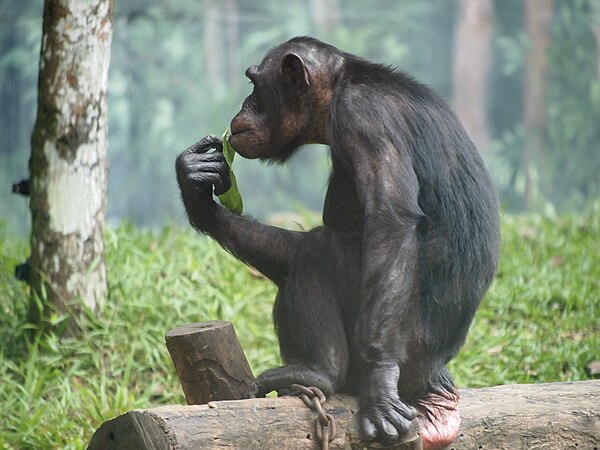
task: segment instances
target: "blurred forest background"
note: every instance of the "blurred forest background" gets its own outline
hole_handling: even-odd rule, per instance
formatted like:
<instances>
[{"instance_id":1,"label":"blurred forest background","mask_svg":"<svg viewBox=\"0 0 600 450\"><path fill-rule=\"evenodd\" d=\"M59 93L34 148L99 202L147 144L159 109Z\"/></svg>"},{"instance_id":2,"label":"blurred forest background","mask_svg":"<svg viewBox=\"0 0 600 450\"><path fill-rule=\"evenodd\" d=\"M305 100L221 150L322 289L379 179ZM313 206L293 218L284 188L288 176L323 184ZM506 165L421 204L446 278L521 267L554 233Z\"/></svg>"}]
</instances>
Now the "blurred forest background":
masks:
<instances>
[{"instance_id":1,"label":"blurred forest background","mask_svg":"<svg viewBox=\"0 0 600 450\"><path fill-rule=\"evenodd\" d=\"M435 88L453 105L490 168L504 209L502 255L496 279L474 321L466 345L450 366L460 388L501 384L584 380L600 378L600 283L600 0L263 0L115 0L109 84L109 156L108 223L100 249L105 249L108 297L102 309L62 309L61 303L15 278L15 267L44 246L26 241L32 225L27 200L11 193L11 184L28 177L28 162L37 104L43 0L0 0L0 405L0 449L42 448L84 449L100 423L131 409L185 402L164 341L164 332L180 324L215 319L232 320L255 374L281 363L270 315L276 287L221 250L215 241L197 238L187 223L175 181L174 164L177 154L207 133L221 134L251 88L244 76L245 67L258 63L269 48L296 35L312 35L368 59L398 67ZM281 168L236 158L234 166L247 214L273 221L277 212L299 212L308 226L318 220L310 211L321 211L329 167L327 150L315 146L298 153L289 164ZM61 275L73 268L81 275L101 271L95 258L88 267L77 252L59 254L51 244L45 273ZM92 203L74 188L71 203L63 203L62 214ZM31 307L43 312L48 312L39 324L31 320ZM66 327L73 322L82 333L70 336ZM296 216L283 216L289 226ZM72 68L82 55L73 55Z\"/></svg>"},{"instance_id":2,"label":"blurred forest background","mask_svg":"<svg viewBox=\"0 0 600 450\"><path fill-rule=\"evenodd\" d=\"M143 227L186 223L175 181L174 164L175 155L204 135L222 133L251 88L242 74L247 66L258 63L269 48L295 35L311 35L372 60L398 67L435 88L455 107L488 164L506 211L549 209L580 210L600 195L600 0L400 0L299 0L278 2L249 0L116 0L110 75L109 112L110 118L108 220L113 223L125 219ZM35 117L43 0L1 0L0 9L0 221L5 221L7 234L24 238L29 229L30 219L27 201L11 194L11 184L27 176L31 134ZM264 219L279 211L321 210L329 165L327 152L319 147L300 152L287 167L276 168L238 158L234 166L248 214Z\"/></svg>"}]
</instances>

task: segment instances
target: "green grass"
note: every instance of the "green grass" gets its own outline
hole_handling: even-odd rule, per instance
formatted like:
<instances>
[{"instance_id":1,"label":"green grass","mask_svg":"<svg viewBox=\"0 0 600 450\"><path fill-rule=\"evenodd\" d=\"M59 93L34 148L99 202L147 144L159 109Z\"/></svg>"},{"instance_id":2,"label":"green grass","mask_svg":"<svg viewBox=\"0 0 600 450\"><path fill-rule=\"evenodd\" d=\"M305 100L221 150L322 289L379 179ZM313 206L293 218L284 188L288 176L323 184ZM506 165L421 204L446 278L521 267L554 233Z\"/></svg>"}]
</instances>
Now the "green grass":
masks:
<instances>
[{"instance_id":1,"label":"green grass","mask_svg":"<svg viewBox=\"0 0 600 450\"><path fill-rule=\"evenodd\" d=\"M526 383L591 379L586 367L590 362L600 359L600 210L597 205L595 210L584 217L570 216L555 217L533 216L520 217L508 216L503 219L503 240L500 268L495 281L478 312L466 343L458 357L450 364L458 385L475 387L508 383Z\"/></svg>"},{"instance_id":2,"label":"green grass","mask_svg":"<svg viewBox=\"0 0 600 450\"><path fill-rule=\"evenodd\" d=\"M60 338L53 334L40 335L26 322L27 288L13 278L14 266L26 258L26 245L0 238L0 449L50 448L84 449L95 429L106 420L130 409L185 402L164 343L165 332L184 323L214 319L232 320L255 373L279 363L276 341L271 322L271 308L276 289L267 281L255 276L212 242L189 231L166 229L157 234L123 225L107 231L105 244L111 296L100 316L89 314L79 320L87 332L79 339ZM592 379L585 366L600 358L600 205L587 216L504 216L502 256L498 276L477 314L465 347L450 365L459 386L470 387L519 382L541 382ZM50 319L57 324L64 318L57 316Z\"/></svg>"}]
</instances>

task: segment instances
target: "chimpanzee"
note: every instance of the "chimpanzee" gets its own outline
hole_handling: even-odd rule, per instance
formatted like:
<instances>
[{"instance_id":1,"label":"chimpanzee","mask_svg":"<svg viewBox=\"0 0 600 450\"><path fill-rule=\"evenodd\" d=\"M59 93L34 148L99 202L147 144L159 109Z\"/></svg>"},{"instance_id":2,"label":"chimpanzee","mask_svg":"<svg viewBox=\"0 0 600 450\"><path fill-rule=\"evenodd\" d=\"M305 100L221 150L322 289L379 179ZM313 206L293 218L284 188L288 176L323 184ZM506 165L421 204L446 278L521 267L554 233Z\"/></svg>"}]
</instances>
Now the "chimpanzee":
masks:
<instances>
[{"instance_id":1,"label":"chimpanzee","mask_svg":"<svg viewBox=\"0 0 600 450\"><path fill-rule=\"evenodd\" d=\"M274 308L274 319L285 366L268 370L256 379L248 395L253 397L288 388L294 383L318 387L326 394L344 392L359 395L361 439L394 443L403 436L413 420L419 420L426 448L440 448L451 442L459 431L458 394L446 365L461 347L478 304L494 276L499 250L499 219L496 193L480 156L449 106L432 90L399 71L367 61L309 37L297 37L269 51L260 65L246 69L254 88L231 123L231 145L241 156L283 163L303 144L320 143L329 145L332 168L323 211L323 225L307 232L289 231L265 225L225 209L212 199L230 187L229 170L222 153L222 140L209 135L179 155L176 162L177 179L191 226L217 240L224 248L271 279L279 288Z\"/></svg>"}]
</instances>

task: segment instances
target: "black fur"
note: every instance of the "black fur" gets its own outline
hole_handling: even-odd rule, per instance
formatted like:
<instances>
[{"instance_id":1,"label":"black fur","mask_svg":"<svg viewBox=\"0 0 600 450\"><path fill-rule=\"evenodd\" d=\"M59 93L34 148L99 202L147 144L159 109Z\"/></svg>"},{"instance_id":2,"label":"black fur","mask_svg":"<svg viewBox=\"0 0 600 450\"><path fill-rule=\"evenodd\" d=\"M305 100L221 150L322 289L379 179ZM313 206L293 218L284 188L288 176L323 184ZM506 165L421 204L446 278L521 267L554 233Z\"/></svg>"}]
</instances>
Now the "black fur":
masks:
<instances>
[{"instance_id":1,"label":"black fur","mask_svg":"<svg viewBox=\"0 0 600 450\"><path fill-rule=\"evenodd\" d=\"M314 39L304 37L291 40L268 53L261 65L248 70L255 87L231 125L241 154L283 163L303 143L318 141L331 145L332 172L323 212L324 226L305 233L286 231L263 225L225 210L213 202L210 186L226 184L228 170L223 160L217 168L214 155L207 161L206 150L220 144L214 137L177 158L177 174L185 206L193 226L218 240L225 248L272 279L280 287L273 313L285 367L272 369L258 377L249 395L261 396L274 389L284 389L295 383L320 386L326 393L347 392L360 395L362 437L394 442L404 433L416 415L412 405L430 393L454 392L451 377L445 366L463 344L474 313L496 270L499 242L499 224L496 194L479 154L447 104L430 89L402 73L346 53ZM294 55L293 66L279 67L289 54ZM321 115L323 98L328 99L325 114Z\"/></svg>"}]
</instances>

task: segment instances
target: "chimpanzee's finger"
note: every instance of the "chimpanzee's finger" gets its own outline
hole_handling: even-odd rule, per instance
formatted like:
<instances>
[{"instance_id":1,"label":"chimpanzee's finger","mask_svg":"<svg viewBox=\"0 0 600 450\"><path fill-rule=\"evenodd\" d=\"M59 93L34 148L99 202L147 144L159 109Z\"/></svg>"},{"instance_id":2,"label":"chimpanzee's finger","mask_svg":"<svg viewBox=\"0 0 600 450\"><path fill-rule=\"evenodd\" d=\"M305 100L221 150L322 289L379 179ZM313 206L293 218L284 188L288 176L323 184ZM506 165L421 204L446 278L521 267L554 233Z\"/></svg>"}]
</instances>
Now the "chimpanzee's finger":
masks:
<instances>
[{"instance_id":1,"label":"chimpanzee's finger","mask_svg":"<svg viewBox=\"0 0 600 450\"><path fill-rule=\"evenodd\" d=\"M188 179L198 186L214 185L214 193L220 192L221 193L225 192L223 182L219 173L211 172L193 172L188 175Z\"/></svg>"},{"instance_id":2,"label":"chimpanzee's finger","mask_svg":"<svg viewBox=\"0 0 600 450\"><path fill-rule=\"evenodd\" d=\"M215 195L221 195L226 192L230 189L232 184L231 181L230 171L227 169L228 170L219 171L219 173L221 180L221 184L219 188L215 184L215 189L214 191ZM222 187L223 191L220 190L220 187Z\"/></svg>"},{"instance_id":3,"label":"chimpanzee's finger","mask_svg":"<svg viewBox=\"0 0 600 450\"><path fill-rule=\"evenodd\" d=\"M221 152L223 151L222 140L218 137L214 135L208 135L203 138L197 142L187 149L187 152L194 153L205 153L211 149L215 149Z\"/></svg>"}]
</instances>

